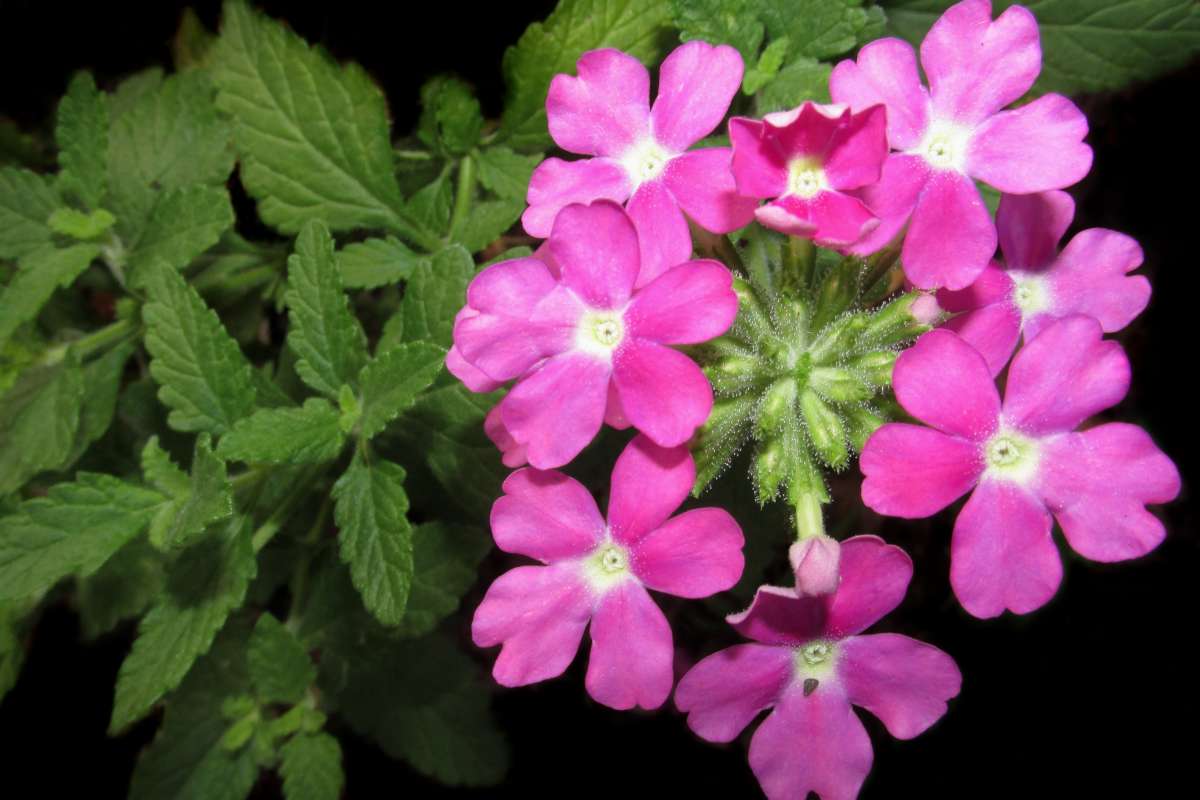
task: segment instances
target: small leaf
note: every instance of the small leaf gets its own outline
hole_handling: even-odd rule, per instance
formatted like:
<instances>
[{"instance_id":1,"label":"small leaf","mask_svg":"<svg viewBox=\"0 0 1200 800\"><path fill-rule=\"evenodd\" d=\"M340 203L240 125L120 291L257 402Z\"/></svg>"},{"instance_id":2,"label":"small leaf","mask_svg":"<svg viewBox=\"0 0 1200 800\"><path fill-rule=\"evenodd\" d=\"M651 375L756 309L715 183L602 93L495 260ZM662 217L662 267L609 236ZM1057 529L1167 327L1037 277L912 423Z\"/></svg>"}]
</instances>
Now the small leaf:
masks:
<instances>
[{"instance_id":1,"label":"small leaf","mask_svg":"<svg viewBox=\"0 0 1200 800\"><path fill-rule=\"evenodd\" d=\"M394 346L372 361L362 370L361 381L363 395L362 436L369 439L384 429L389 422L413 404L418 394L428 388L439 373L445 358L445 351L433 345L416 342Z\"/></svg>"},{"instance_id":2,"label":"small leaf","mask_svg":"<svg viewBox=\"0 0 1200 800\"><path fill-rule=\"evenodd\" d=\"M295 735L280 750L281 761L279 769L283 780L283 789L286 800L336 800L340 796L344 780L341 749L337 740L325 733Z\"/></svg>"},{"instance_id":3,"label":"small leaf","mask_svg":"<svg viewBox=\"0 0 1200 800\"><path fill-rule=\"evenodd\" d=\"M437 76L427 81L421 90L422 111L416 135L430 149L449 156L460 156L470 151L479 140L484 121L479 102L469 86L460 80L450 76Z\"/></svg>"},{"instance_id":4,"label":"small leaf","mask_svg":"<svg viewBox=\"0 0 1200 800\"><path fill-rule=\"evenodd\" d=\"M265 613L260 616L250 639L247 655L249 673L259 699L268 703L296 704L303 699L309 687L316 680L316 670L300 641L271 614Z\"/></svg>"},{"instance_id":5,"label":"small leaf","mask_svg":"<svg viewBox=\"0 0 1200 800\"><path fill-rule=\"evenodd\" d=\"M478 202L473 205L469 216L462 225L457 228L453 238L469 252L476 252L485 248L512 227L520 217L525 207L524 199L503 199Z\"/></svg>"},{"instance_id":6,"label":"small leaf","mask_svg":"<svg viewBox=\"0 0 1200 800\"><path fill-rule=\"evenodd\" d=\"M670 0L672 21L680 31L682 41L700 40L715 44L729 44L737 49L746 64L754 64L764 36L764 27L759 18L757 5L751 0Z\"/></svg>"},{"instance_id":7,"label":"small leaf","mask_svg":"<svg viewBox=\"0 0 1200 800\"><path fill-rule=\"evenodd\" d=\"M126 343L111 350L103 356L90 362L83 369L84 392L78 427L71 452L65 461L71 465L83 455L91 444L101 438L108 430L114 417L125 365L136 347L131 343Z\"/></svg>"},{"instance_id":8,"label":"small leaf","mask_svg":"<svg viewBox=\"0 0 1200 800\"><path fill-rule=\"evenodd\" d=\"M499 198L524 202L527 194L529 182L534 170L542 160L540 154L526 155L518 154L504 146L493 146L476 152L472 157L475 162L480 183Z\"/></svg>"},{"instance_id":9,"label":"small leaf","mask_svg":"<svg viewBox=\"0 0 1200 800\"><path fill-rule=\"evenodd\" d=\"M129 255L130 280L137 286L140 282L140 274L157 262L163 262L175 269L181 270L190 264L195 258L218 242L222 234L233 225L234 215L227 190L223 187L195 185L163 193L154 205L144 231L138 240L136 247Z\"/></svg>"},{"instance_id":10,"label":"small leaf","mask_svg":"<svg viewBox=\"0 0 1200 800\"><path fill-rule=\"evenodd\" d=\"M403 322L402 341L409 342L423 340L448 348L452 345L452 334L455 315L464 304L467 285L475 273L474 263L469 253L461 246L451 246L439 252L430 263L420 264L414 271L407 286L401 309Z\"/></svg>"},{"instance_id":11,"label":"small leaf","mask_svg":"<svg viewBox=\"0 0 1200 800\"><path fill-rule=\"evenodd\" d=\"M59 468L70 457L78 430L84 393L83 375L76 358L69 353L59 364L35 367L22 373L13 386L0 397L0 498L16 490L30 478L44 470Z\"/></svg>"},{"instance_id":12,"label":"small leaf","mask_svg":"<svg viewBox=\"0 0 1200 800\"><path fill-rule=\"evenodd\" d=\"M84 272L99 253L99 246L79 243L61 249L48 245L26 254L21 260L21 267L0 294L0 345L7 341L20 325L37 317L43 306L57 289L68 287Z\"/></svg>"},{"instance_id":13,"label":"small leaf","mask_svg":"<svg viewBox=\"0 0 1200 800\"><path fill-rule=\"evenodd\" d=\"M414 577L407 607L399 628L404 635L413 637L422 636L433 630L440 621L458 609L460 598L476 581L478 565L491 548L490 539L477 528L438 522L416 526L413 537L414 563Z\"/></svg>"},{"instance_id":14,"label":"small leaf","mask_svg":"<svg viewBox=\"0 0 1200 800\"><path fill-rule=\"evenodd\" d=\"M344 443L344 434L339 423L341 415L338 409L323 399L310 397L301 408L285 408L263 409L239 421L220 441L218 452L223 458L248 462L288 464L320 463L337 457Z\"/></svg>"},{"instance_id":15,"label":"small leaf","mask_svg":"<svg viewBox=\"0 0 1200 800\"><path fill-rule=\"evenodd\" d=\"M161 549L177 548L189 545L211 525L233 514L232 488L229 482L225 462L212 451L211 437L203 432L196 440L187 492L177 498L169 525L152 527L150 541Z\"/></svg>"},{"instance_id":16,"label":"small leaf","mask_svg":"<svg viewBox=\"0 0 1200 800\"><path fill-rule=\"evenodd\" d=\"M112 214L102 208L89 213L85 213L69 207L64 207L55 210L47 221L48 226L56 233L76 239L85 241L96 239L104 234L115 224L116 220Z\"/></svg>"},{"instance_id":17,"label":"small leaf","mask_svg":"<svg viewBox=\"0 0 1200 800\"><path fill-rule=\"evenodd\" d=\"M78 608L85 638L93 639L112 630L122 621L141 615L163 591L165 584L165 557L143 538L137 537L127 543L94 573L78 579L76 595Z\"/></svg>"},{"instance_id":18,"label":"small leaf","mask_svg":"<svg viewBox=\"0 0 1200 800\"><path fill-rule=\"evenodd\" d=\"M418 264L427 257L418 255L397 239L391 236L384 238L374 238L348 245L337 251L337 260L344 288L369 289L396 283L407 279Z\"/></svg>"},{"instance_id":19,"label":"small leaf","mask_svg":"<svg viewBox=\"0 0 1200 800\"><path fill-rule=\"evenodd\" d=\"M61 170L59 184L64 193L76 197L89 209L99 209L107 187L106 162L108 144L109 122L106 96L98 90L90 73L82 72L75 75L59 105L55 135L59 151L58 159Z\"/></svg>"}]
</instances>

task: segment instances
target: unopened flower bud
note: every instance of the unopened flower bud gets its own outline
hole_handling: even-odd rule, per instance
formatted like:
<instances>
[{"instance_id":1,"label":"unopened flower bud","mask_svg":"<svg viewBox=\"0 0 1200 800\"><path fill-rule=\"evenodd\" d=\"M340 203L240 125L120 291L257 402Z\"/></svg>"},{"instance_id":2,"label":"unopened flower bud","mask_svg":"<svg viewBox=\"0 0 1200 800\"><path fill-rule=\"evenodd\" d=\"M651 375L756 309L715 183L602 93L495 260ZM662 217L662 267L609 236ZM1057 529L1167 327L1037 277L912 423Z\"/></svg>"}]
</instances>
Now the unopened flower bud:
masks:
<instances>
[{"instance_id":1,"label":"unopened flower bud","mask_svg":"<svg viewBox=\"0 0 1200 800\"><path fill-rule=\"evenodd\" d=\"M813 596L832 593L837 589L839 578L840 544L835 540L823 534L795 542L789 549L789 557L796 579L796 592L802 596Z\"/></svg>"}]
</instances>

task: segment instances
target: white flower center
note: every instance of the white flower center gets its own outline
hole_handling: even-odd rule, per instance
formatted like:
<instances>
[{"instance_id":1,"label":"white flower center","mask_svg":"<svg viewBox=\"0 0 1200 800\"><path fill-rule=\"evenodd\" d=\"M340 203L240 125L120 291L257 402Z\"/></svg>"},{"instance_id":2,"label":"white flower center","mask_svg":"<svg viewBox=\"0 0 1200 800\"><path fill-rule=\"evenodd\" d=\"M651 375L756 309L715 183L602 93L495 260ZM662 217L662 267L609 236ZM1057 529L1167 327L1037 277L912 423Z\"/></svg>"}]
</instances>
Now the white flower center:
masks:
<instances>
[{"instance_id":1,"label":"white flower center","mask_svg":"<svg viewBox=\"0 0 1200 800\"><path fill-rule=\"evenodd\" d=\"M577 348L591 354L605 358L610 358L612 353L621 343L625 336L625 328L621 311L590 311L583 314L577 325L575 343Z\"/></svg>"},{"instance_id":2,"label":"white flower center","mask_svg":"<svg viewBox=\"0 0 1200 800\"><path fill-rule=\"evenodd\" d=\"M828 661L832 654L832 648L829 644L822 642L817 642L803 647L800 652L803 659L807 665L812 666L818 665Z\"/></svg>"},{"instance_id":3,"label":"white flower center","mask_svg":"<svg viewBox=\"0 0 1200 800\"><path fill-rule=\"evenodd\" d=\"M837 659L837 648L834 642L826 640L814 640L797 647L793 657L794 680L802 685L806 695L811 694L821 683L834 679Z\"/></svg>"},{"instance_id":4,"label":"white flower center","mask_svg":"<svg viewBox=\"0 0 1200 800\"><path fill-rule=\"evenodd\" d=\"M992 477L1023 484L1030 480L1036 475L1039 459L1039 447L1036 441L1009 430L1001 430L987 441L983 448L987 474Z\"/></svg>"},{"instance_id":5,"label":"white flower center","mask_svg":"<svg viewBox=\"0 0 1200 800\"><path fill-rule=\"evenodd\" d=\"M1028 318L1049 310L1052 301L1050 289L1044 276L1024 272L1014 271L1009 273L1014 282L1013 301L1021 313L1023 318Z\"/></svg>"},{"instance_id":6,"label":"white flower center","mask_svg":"<svg viewBox=\"0 0 1200 800\"><path fill-rule=\"evenodd\" d=\"M583 572L588 583L595 592L602 594L631 576L628 551L609 539L608 539L583 560Z\"/></svg>"},{"instance_id":7,"label":"white flower center","mask_svg":"<svg viewBox=\"0 0 1200 800\"><path fill-rule=\"evenodd\" d=\"M971 137L971 129L943 120L932 120L923 139L914 152L936 169L964 171L967 150Z\"/></svg>"},{"instance_id":8,"label":"white flower center","mask_svg":"<svg viewBox=\"0 0 1200 800\"><path fill-rule=\"evenodd\" d=\"M801 157L791 161L788 166L788 193L806 199L813 197L828 188L828 183L820 160L807 157Z\"/></svg>"},{"instance_id":9,"label":"white flower center","mask_svg":"<svg viewBox=\"0 0 1200 800\"><path fill-rule=\"evenodd\" d=\"M626 171L635 187L645 182L653 180L659 176L673 156L652 139L648 137L632 147L620 158L620 162Z\"/></svg>"}]
</instances>

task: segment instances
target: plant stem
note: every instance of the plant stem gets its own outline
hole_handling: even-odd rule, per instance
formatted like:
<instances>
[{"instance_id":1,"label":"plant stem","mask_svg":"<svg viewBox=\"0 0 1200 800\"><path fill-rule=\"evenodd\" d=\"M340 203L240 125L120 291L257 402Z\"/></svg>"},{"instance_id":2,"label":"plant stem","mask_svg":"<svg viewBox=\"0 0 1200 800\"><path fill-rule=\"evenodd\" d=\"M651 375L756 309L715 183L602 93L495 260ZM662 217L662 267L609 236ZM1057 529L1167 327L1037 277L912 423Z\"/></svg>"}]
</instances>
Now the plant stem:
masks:
<instances>
[{"instance_id":1,"label":"plant stem","mask_svg":"<svg viewBox=\"0 0 1200 800\"><path fill-rule=\"evenodd\" d=\"M795 506L795 517L797 532L797 540L801 541L825 534L821 502L815 494L808 492L802 492L797 498Z\"/></svg>"},{"instance_id":2,"label":"plant stem","mask_svg":"<svg viewBox=\"0 0 1200 800\"><path fill-rule=\"evenodd\" d=\"M448 238L452 239L469 212L474 191L474 174L473 161L469 155L461 158L459 162L459 170L457 178L455 201L448 229Z\"/></svg>"},{"instance_id":3,"label":"plant stem","mask_svg":"<svg viewBox=\"0 0 1200 800\"><path fill-rule=\"evenodd\" d=\"M98 330L71 342L65 343L46 351L40 362L46 365L52 365L61 361L69 349L73 349L80 359L118 343L129 336L140 332L137 323L131 319L120 319Z\"/></svg>"},{"instance_id":4,"label":"plant stem","mask_svg":"<svg viewBox=\"0 0 1200 800\"><path fill-rule=\"evenodd\" d=\"M806 293L809 287L814 273L816 254L815 246L810 239L793 236L789 236L783 250L782 256L784 271L784 283L795 287L802 295Z\"/></svg>"}]
</instances>

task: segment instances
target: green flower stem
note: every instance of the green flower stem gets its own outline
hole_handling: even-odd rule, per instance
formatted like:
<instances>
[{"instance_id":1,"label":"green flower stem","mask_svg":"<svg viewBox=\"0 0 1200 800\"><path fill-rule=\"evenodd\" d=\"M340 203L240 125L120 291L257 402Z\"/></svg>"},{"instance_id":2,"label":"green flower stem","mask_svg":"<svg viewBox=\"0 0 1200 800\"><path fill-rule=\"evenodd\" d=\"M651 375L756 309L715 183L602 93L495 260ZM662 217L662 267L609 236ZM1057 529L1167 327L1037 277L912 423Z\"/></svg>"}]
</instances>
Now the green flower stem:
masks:
<instances>
[{"instance_id":1,"label":"green flower stem","mask_svg":"<svg viewBox=\"0 0 1200 800\"><path fill-rule=\"evenodd\" d=\"M455 200L447 236L452 239L469 212L471 205L475 178L472 158L468 155L460 159L457 179Z\"/></svg>"},{"instance_id":2,"label":"green flower stem","mask_svg":"<svg viewBox=\"0 0 1200 800\"><path fill-rule=\"evenodd\" d=\"M798 497L795 506L795 518L797 530L797 541L824 535L825 529L823 521L822 504L817 496L809 492L801 492Z\"/></svg>"},{"instance_id":3,"label":"green flower stem","mask_svg":"<svg viewBox=\"0 0 1200 800\"><path fill-rule=\"evenodd\" d=\"M216 290L226 291L232 293L243 293L247 290L258 286L267 284L281 277L282 271L279 265L265 265L236 273L232 275L202 273L190 283L199 292L204 293Z\"/></svg>"},{"instance_id":4,"label":"green flower stem","mask_svg":"<svg viewBox=\"0 0 1200 800\"><path fill-rule=\"evenodd\" d=\"M103 350L141 333L140 327L137 321L130 319L120 319L92 333L73 341L48 349L40 362L45 365L52 365L61 361L70 348L81 360L96 352Z\"/></svg>"},{"instance_id":5,"label":"green flower stem","mask_svg":"<svg viewBox=\"0 0 1200 800\"><path fill-rule=\"evenodd\" d=\"M794 287L803 294L811 283L815 266L816 254L815 246L811 240L803 237L789 236L783 249L782 256L785 283Z\"/></svg>"}]
</instances>

